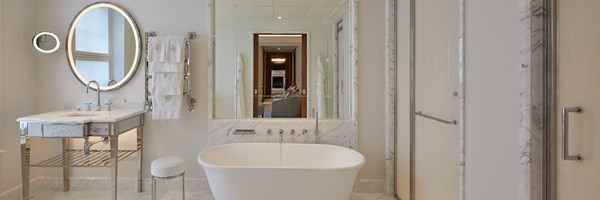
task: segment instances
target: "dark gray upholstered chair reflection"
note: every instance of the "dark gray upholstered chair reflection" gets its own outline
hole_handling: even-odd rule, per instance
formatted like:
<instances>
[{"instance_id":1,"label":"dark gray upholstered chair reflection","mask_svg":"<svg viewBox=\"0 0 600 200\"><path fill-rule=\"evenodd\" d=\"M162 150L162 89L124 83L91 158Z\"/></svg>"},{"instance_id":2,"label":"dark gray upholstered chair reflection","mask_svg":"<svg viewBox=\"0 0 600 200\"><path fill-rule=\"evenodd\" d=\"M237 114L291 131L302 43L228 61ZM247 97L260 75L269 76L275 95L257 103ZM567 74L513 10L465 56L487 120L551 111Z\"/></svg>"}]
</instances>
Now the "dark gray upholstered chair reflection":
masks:
<instances>
[{"instance_id":1,"label":"dark gray upholstered chair reflection","mask_svg":"<svg viewBox=\"0 0 600 200\"><path fill-rule=\"evenodd\" d=\"M272 102L272 112L271 116L274 118L300 118L301 116L302 104L302 97L300 96L289 96L288 98L276 100Z\"/></svg>"}]
</instances>

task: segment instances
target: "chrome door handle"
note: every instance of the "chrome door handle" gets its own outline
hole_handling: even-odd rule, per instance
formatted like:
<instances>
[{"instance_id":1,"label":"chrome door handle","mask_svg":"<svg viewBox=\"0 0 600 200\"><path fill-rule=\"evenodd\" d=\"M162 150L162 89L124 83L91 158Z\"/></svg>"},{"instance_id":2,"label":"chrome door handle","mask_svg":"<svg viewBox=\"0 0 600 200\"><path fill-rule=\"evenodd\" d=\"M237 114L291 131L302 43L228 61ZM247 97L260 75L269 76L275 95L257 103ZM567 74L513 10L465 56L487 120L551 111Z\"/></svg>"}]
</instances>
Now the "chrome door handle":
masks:
<instances>
[{"instance_id":1,"label":"chrome door handle","mask_svg":"<svg viewBox=\"0 0 600 200\"><path fill-rule=\"evenodd\" d=\"M582 108L578 106L574 107L563 107L562 110L562 120L563 140L563 160L572 160L581 161L582 159L583 158L579 155L570 156L569 152L569 114L570 112L574 112L578 113L582 112Z\"/></svg>"}]
</instances>

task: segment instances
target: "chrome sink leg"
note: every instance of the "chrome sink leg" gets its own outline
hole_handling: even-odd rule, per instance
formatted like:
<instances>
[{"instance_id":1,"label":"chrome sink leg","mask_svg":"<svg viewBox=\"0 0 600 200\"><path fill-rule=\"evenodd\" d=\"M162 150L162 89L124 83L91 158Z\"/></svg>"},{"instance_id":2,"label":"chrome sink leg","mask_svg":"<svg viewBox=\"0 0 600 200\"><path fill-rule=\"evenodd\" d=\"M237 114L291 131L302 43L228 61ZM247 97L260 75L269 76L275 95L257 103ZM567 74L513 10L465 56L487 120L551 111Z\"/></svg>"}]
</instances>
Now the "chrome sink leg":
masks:
<instances>
[{"instance_id":1,"label":"chrome sink leg","mask_svg":"<svg viewBox=\"0 0 600 200\"><path fill-rule=\"evenodd\" d=\"M22 190L23 200L29 200L30 180L30 167L29 169L30 161L30 137L22 134L20 137L21 148L21 152L22 182Z\"/></svg>"},{"instance_id":2,"label":"chrome sink leg","mask_svg":"<svg viewBox=\"0 0 600 200\"><path fill-rule=\"evenodd\" d=\"M68 192L70 187L69 178L69 168L68 163L70 163L70 158L68 153L69 143L68 144L69 140L68 138L63 138L62 141L62 149L63 155L65 155L66 156L65 161L65 163L63 163L63 190L64 192Z\"/></svg>"},{"instance_id":3,"label":"chrome sink leg","mask_svg":"<svg viewBox=\"0 0 600 200\"><path fill-rule=\"evenodd\" d=\"M142 153L143 145L143 126L139 126L138 128L137 126L137 149L138 163L138 167L137 172L138 172L137 176L138 176L137 184L137 188L138 192L142 192L142 161L143 151Z\"/></svg>"},{"instance_id":4,"label":"chrome sink leg","mask_svg":"<svg viewBox=\"0 0 600 200\"><path fill-rule=\"evenodd\" d=\"M111 183L113 191L112 192L112 198L113 200L117 200L117 188L118 179L117 181L118 169L118 135L111 135L110 137L109 135L110 147L110 154L111 174Z\"/></svg>"}]
</instances>

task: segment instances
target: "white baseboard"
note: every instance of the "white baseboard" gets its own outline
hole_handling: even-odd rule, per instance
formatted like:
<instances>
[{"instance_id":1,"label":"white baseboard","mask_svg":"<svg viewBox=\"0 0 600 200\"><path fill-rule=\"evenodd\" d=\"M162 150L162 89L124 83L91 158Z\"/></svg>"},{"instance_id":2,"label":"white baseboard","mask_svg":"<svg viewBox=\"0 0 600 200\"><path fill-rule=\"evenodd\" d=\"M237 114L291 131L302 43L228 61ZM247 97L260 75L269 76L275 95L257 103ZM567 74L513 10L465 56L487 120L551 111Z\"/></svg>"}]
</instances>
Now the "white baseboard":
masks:
<instances>
[{"instance_id":1,"label":"white baseboard","mask_svg":"<svg viewBox=\"0 0 600 200\"><path fill-rule=\"evenodd\" d=\"M111 190L111 179L106 177L70 177L70 191L88 191ZM30 181L30 193L41 190L53 190L62 191L63 183L62 177L38 177ZM352 192L359 193L383 193L384 185L384 180L375 179L377 180L363 179L356 182ZM185 178L186 190L195 191L204 191L211 192L206 178ZM5 200L20 200L22 195L21 189L21 185L13 188L0 194L0 199ZM135 191L137 186L137 180L134 178L120 178L118 184L119 190L128 190ZM168 182L175 181L180 181L177 179L171 180L158 180L157 187L161 190L180 190L182 185L170 183ZM144 178L142 184L143 190L148 192L151 188L151 178Z\"/></svg>"}]
</instances>

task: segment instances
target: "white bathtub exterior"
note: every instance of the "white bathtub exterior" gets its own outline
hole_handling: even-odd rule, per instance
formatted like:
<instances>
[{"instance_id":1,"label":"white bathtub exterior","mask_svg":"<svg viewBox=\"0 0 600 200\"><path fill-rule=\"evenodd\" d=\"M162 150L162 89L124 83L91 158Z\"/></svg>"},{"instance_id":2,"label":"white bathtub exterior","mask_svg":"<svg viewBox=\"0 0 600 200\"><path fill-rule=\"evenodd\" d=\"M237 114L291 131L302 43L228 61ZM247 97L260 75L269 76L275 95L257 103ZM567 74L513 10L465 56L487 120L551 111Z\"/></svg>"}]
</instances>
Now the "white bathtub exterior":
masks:
<instances>
[{"instance_id":1,"label":"white bathtub exterior","mask_svg":"<svg viewBox=\"0 0 600 200\"><path fill-rule=\"evenodd\" d=\"M322 144L297 144L283 143L281 147L279 143L238 143L234 144L227 144L211 147L201 152L198 157L198 162L202 165L207 176L211 190L216 200L345 200L349 199L357 173L365 162L364 156L351 149L338 146ZM284 153L280 156L280 148Z\"/></svg>"}]
</instances>

